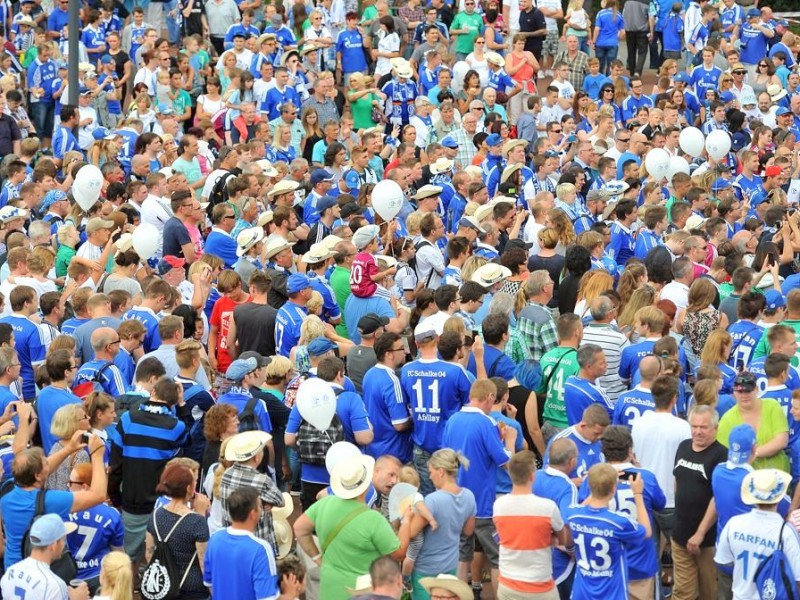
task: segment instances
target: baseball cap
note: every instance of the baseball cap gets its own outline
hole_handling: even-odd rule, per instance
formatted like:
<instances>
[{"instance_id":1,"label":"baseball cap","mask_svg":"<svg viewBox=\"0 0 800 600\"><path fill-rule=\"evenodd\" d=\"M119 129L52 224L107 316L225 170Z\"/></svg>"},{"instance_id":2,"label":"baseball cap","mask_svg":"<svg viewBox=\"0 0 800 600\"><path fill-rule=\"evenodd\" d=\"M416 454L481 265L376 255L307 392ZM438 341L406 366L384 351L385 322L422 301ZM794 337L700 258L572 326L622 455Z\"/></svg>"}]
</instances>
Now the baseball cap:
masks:
<instances>
[{"instance_id":1,"label":"baseball cap","mask_svg":"<svg viewBox=\"0 0 800 600\"><path fill-rule=\"evenodd\" d=\"M429 319L425 319L417 325L414 331L414 335L416 343L421 343L437 338L437 333L434 324L425 322Z\"/></svg>"},{"instance_id":2,"label":"baseball cap","mask_svg":"<svg viewBox=\"0 0 800 600\"><path fill-rule=\"evenodd\" d=\"M451 136L448 136L441 140L440 144L447 148L454 149L458 149L459 146L457 141Z\"/></svg>"},{"instance_id":3,"label":"baseball cap","mask_svg":"<svg viewBox=\"0 0 800 600\"><path fill-rule=\"evenodd\" d=\"M519 239L512 239L507 242L505 247L504 252L512 248L520 248L526 251L531 249L533 245L532 243L528 243L523 240Z\"/></svg>"},{"instance_id":4,"label":"baseball cap","mask_svg":"<svg viewBox=\"0 0 800 600\"><path fill-rule=\"evenodd\" d=\"M726 104L732 102L736 99L736 97L731 91L727 90L720 95L720 98L721 102L726 103Z\"/></svg>"},{"instance_id":5,"label":"baseball cap","mask_svg":"<svg viewBox=\"0 0 800 600\"><path fill-rule=\"evenodd\" d=\"M338 203L337 199L331 196L324 196L317 201L317 210L320 214L329 208L337 205Z\"/></svg>"},{"instance_id":6,"label":"baseball cap","mask_svg":"<svg viewBox=\"0 0 800 600\"><path fill-rule=\"evenodd\" d=\"M761 13L759 9L755 8L751 8L747 11L746 16L747 18L760 17Z\"/></svg>"},{"instance_id":7,"label":"baseball cap","mask_svg":"<svg viewBox=\"0 0 800 600\"><path fill-rule=\"evenodd\" d=\"M286 287L287 293L292 294L299 292L310 287L310 281L306 275L298 273L294 273L287 278Z\"/></svg>"},{"instance_id":8,"label":"baseball cap","mask_svg":"<svg viewBox=\"0 0 800 600\"><path fill-rule=\"evenodd\" d=\"M244 359L240 358L235 360L230 364L225 373L226 379L236 382L241 381L248 374L254 371L259 367L258 362L255 358Z\"/></svg>"},{"instance_id":9,"label":"baseball cap","mask_svg":"<svg viewBox=\"0 0 800 600\"><path fill-rule=\"evenodd\" d=\"M673 77L673 81L676 82L688 83L689 79L688 75L684 72L677 72Z\"/></svg>"},{"instance_id":10,"label":"baseball cap","mask_svg":"<svg viewBox=\"0 0 800 600\"><path fill-rule=\"evenodd\" d=\"M81 96L86 96L91 95L91 91L88 87L82 86L81 87L79 91L79 92Z\"/></svg>"},{"instance_id":11,"label":"baseball cap","mask_svg":"<svg viewBox=\"0 0 800 600\"><path fill-rule=\"evenodd\" d=\"M712 191L718 191L730 188L732 184L730 180L723 178L717 178L712 185Z\"/></svg>"},{"instance_id":12,"label":"baseball cap","mask_svg":"<svg viewBox=\"0 0 800 600\"><path fill-rule=\"evenodd\" d=\"M167 103L159 103L155 111L160 114L167 115L174 114L174 109L172 105Z\"/></svg>"},{"instance_id":13,"label":"baseball cap","mask_svg":"<svg viewBox=\"0 0 800 600\"><path fill-rule=\"evenodd\" d=\"M157 266L158 273L162 276L174 269L183 268L186 263L185 259L171 255L167 255L160 259Z\"/></svg>"},{"instance_id":14,"label":"baseball cap","mask_svg":"<svg viewBox=\"0 0 800 600\"><path fill-rule=\"evenodd\" d=\"M782 294L776 290L772 289L767 291L764 295L765 299L765 309L773 311L786 306L786 301Z\"/></svg>"},{"instance_id":15,"label":"baseball cap","mask_svg":"<svg viewBox=\"0 0 800 600\"><path fill-rule=\"evenodd\" d=\"M780 166L770 165L772 166L767 166L764 173L766 177L771 177L778 176L782 174L782 170Z\"/></svg>"},{"instance_id":16,"label":"baseball cap","mask_svg":"<svg viewBox=\"0 0 800 600\"><path fill-rule=\"evenodd\" d=\"M502 145L504 142L503 138L499 134L493 133L486 138L486 142L487 146L492 147Z\"/></svg>"},{"instance_id":17,"label":"baseball cap","mask_svg":"<svg viewBox=\"0 0 800 600\"><path fill-rule=\"evenodd\" d=\"M755 376L751 373L746 371L737 375L734 381L734 391L750 392L754 391L757 385Z\"/></svg>"},{"instance_id":18,"label":"baseball cap","mask_svg":"<svg viewBox=\"0 0 800 600\"><path fill-rule=\"evenodd\" d=\"M77 530L77 524L70 522L64 522L59 515L51 513L41 516L32 523L29 534L31 545L35 547L45 547L55 543L64 538L69 534Z\"/></svg>"},{"instance_id":19,"label":"baseball cap","mask_svg":"<svg viewBox=\"0 0 800 600\"><path fill-rule=\"evenodd\" d=\"M776 113L776 117L778 117L791 114L791 111L787 108L782 106L777 108Z\"/></svg>"},{"instance_id":20,"label":"baseball cap","mask_svg":"<svg viewBox=\"0 0 800 600\"><path fill-rule=\"evenodd\" d=\"M111 229L115 227L114 221L110 220L105 220L99 217L90 218L85 229L87 233L91 234L101 229Z\"/></svg>"},{"instance_id":21,"label":"baseball cap","mask_svg":"<svg viewBox=\"0 0 800 600\"><path fill-rule=\"evenodd\" d=\"M115 133L104 127L98 127L92 132L92 136L94 140L110 140L115 139L119 135Z\"/></svg>"},{"instance_id":22,"label":"baseball cap","mask_svg":"<svg viewBox=\"0 0 800 600\"><path fill-rule=\"evenodd\" d=\"M734 428L729 435L728 454L728 462L739 465L746 464L749 460L753 448L756 442L756 433L752 426L748 424L743 424Z\"/></svg>"},{"instance_id":23,"label":"baseball cap","mask_svg":"<svg viewBox=\"0 0 800 600\"><path fill-rule=\"evenodd\" d=\"M359 205L355 202L349 202L343 206L342 206L340 215L342 219L347 219L354 215L359 215L364 213L364 208Z\"/></svg>"},{"instance_id":24,"label":"baseball cap","mask_svg":"<svg viewBox=\"0 0 800 600\"><path fill-rule=\"evenodd\" d=\"M240 354L238 358L244 360L255 359L259 368L264 367L270 364L271 358L263 356L257 352L253 351L247 351Z\"/></svg>"},{"instance_id":25,"label":"baseball cap","mask_svg":"<svg viewBox=\"0 0 800 600\"><path fill-rule=\"evenodd\" d=\"M315 339L307 345L307 351L309 356L316 357L321 356L331 351L335 350L337 346L329 340L323 337L320 337Z\"/></svg>"},{"instance_id":26,"label":"baseball cap","mask_svg":"<svg viewBox=\"0 0 800 600\"><path fill-rule=\"evenodd\" d=\"M380 316L375 313L369 313L365 315L358 321L357 326L358 330L361 335L367 335L375 333L380 327L384 327L388 324L389 320L388 318Z\"/></svg>"},{"instance_id":27,"label":"baseball cap","mask_svg":"<svg viewBox=\"0 0 800 600\"><path fill-rule=\"evenodd\" d=\"M334 176L331 172L326 169L315 169L312 173L310 177L310 182L312 186L314 186L321 182L328 181L332 181Z\"/></svg>"},{"instance_id":28,"label":"baseball cap","mask_svg":"<svg viewBox=\"0 0 800 600\"><path fill-rule=\"evenodd\" d=\"M359 228L353 235L352 242L359 251L369 245L371 241L379 235L380 231L378 225L367 225Z\"/></svg>"},{"instance_id":29,"label":"baseball cap","mask_svg":"<svg viewBox=\"0 0 800 600\"><path fill-rule=\"evenodd\" d=\"M110 64L114 63L114 59L109 55L104 55L101 59L101 64Z\"/></svg>"}]
</instances>

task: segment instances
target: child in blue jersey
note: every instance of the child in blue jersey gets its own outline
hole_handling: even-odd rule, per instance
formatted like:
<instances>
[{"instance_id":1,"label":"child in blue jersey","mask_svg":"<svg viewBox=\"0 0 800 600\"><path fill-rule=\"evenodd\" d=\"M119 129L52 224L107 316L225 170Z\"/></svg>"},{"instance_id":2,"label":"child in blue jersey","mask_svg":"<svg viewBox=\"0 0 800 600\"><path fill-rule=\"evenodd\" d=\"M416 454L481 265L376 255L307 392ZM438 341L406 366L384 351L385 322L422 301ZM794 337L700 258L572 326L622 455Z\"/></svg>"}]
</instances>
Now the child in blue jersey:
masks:
<instances>
[{"instance_id":1,"label":"child in blue jersey","mask_svg":"<svg viewBox=\"0 0 800 600\"><path fill-rule=\"evenodd\" d=\"M616 599L628 597L628 563L627 552L628 546L651 537L651 526L648 512L644 502L644 479L638 471L629 482L632 504L635 509L636 521L623 514L610 510L610 504L616 497L618 482L618 471L609 464L602 463L594 466L589 470L587 477L591 494L583 505L574 507L567 519L575 544L577 569L572 592L572 600L594 600L598 598Z\"/></svg>"},{"instance_id":2,"label":"child in blue jersey","mask_svg":"<svg viewBox=\"0 0 800 600\"><path fill-rule=\"evenodd\" d=\"M669 59L680 60L683 44L683 38L684 24L681 12L683 8L681 2L675 2L672 6L670 12L665 21L662 32L662 40L665 59Z\"/></svg>"},{"instance_id":3,"label":"child in blue jersey","mask_svg":"<svg viewBox=\"0 0 800 600\"><path fill-rule=\"evenodd\" d=\"M614 425L624 425L630 428L634 421L640 417L646 412L655 410L655 402L651 388L656 378L661 372L661 359L653 356L645 356L641 361L639 372L641 376L641 382L631 390L621 393L615 405L612 421Z\"/></svg>"},{"instance_id":4,"label":"child in blue jersey","mask_svg":"<svg viewBox=\"0 0 800 600\"><path fill-rule=\"evenodd\" d=\"M549 442L545 452L544 464L546 468L549 463L550 449L557 440L568 439L575 443L578 451L575 463L568 475L570 479L580 484L590 468L603 461L600 439L610 423L610 419L608 413L604 407L598 404L592 404L585 409L580 423L563 430L554 436Z\"/></svg>"},{"instance_id":5,"label":"child in blue jersey","mask_svg":"<svg viewBox=\"0 0 800 600\"><path fill-rule=\"evenodd\" d=\"M746 292L740 299L737 306L737 312L739 320L729 326L728 331L732 338L732 343L729 364L737 369L747 368L751 361L754 352L764 332L763 328L757 324L761 317L766 304L764 295L756 292Z\"/></svg>"},{"instance_id":6,"label":"child in blue jersey","mask_svg":"<svg viewBox=\"0 0 800 600\"><path fill-rule=\"evenodd\" d=\"M798 424L790 413L793 391L786 385L789 378L789 372L791 368L789 357L782 354L772 353L766 358L764 369L767 379L767 386L760 394L760 398L770 398L776 400L780 405L788 421L789 429L789 443L790 447L798 435Z\"/></svg>"}]
</instances>

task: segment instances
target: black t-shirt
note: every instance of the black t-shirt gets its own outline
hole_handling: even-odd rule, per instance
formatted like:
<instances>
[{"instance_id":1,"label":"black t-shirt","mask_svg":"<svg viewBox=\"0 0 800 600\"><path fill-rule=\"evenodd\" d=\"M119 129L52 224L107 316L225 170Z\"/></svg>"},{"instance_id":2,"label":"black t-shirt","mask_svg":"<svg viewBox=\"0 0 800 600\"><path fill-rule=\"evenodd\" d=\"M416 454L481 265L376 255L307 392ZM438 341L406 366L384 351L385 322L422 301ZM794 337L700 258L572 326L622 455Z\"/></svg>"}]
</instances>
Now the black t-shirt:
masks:
<instances>
[{"instance_id":1,"label":"black t-shirt","mask_svg":"<svg viewBox=\"0 0 800 600\"><path fill-rule=\"evenodd\" d=\"M520 32L532 32L546 29L546 25L545 18L542 12L535 7L530 12L520 11L519 22ZM531 52L537 52L542 50L544 40L544 36L534 36L525 38L525 50Z\"/></svg>"},{"instance_id":2,"label":"black t-shirt","mask_svg":"<svg viewBox=\"0 0 800 600\"><path fill-rule=\"evenodd\" d=\"M691 438L681 442L676 453L675 464L673 472L676 484L674 525L671 538L684 547L695 533L706 512L709 503L713 497L711 482L712 473L716 465L727 460L727 448L715 440L710 446L699 452L693 451ZM716 535L716 527L712 526L703 540L701 547L709 547L715 545Z\"/></svg>"},{"instance_id":3,"label":"black t-shirt","mask_svg":"<svg viewBox=\"0 0 800 600\"><path fill-rule=\"evenodd\" d=\"M171 217L165 223L163 233L163 256L175 256L181 258L185 258L182 248L183 245L192 241L187 228L177 217Z\"/></svg>"},{"instance_id":4,"label":"black t-shirt","mask_svg":"<svg viewBox=\"0 0 800 600\"><path fill-rule=\"evenodd\" d=\"M115 67L115 71L118 77L121 78L125 75L125 64L130 62L130 58L128 54L124 51L120 49L115 55L110 52L107 53L114 61Z\"/></svg>"},{"instance_id":5,"label":"black t-shirt","mask_svg":"<svg viewBox=\"0 0 800 600\"><path fill-rule=\"evenodd\" d=\"M275 452L273 468L275 469L277 484L279 485L283 482L282 467L282 458L285 452L284 435L291 410L283 403L282 398L278 398L270 389L265 391L255 387L251 387L250 391L253 396L261 400L265 403L272 427L273 448Z\"/></svg>"},{"instance_id":6,"label":"black t-shirt","mask_svg":"<svg viewBox=\"0 0 800 600\"><path fill-rule=\"evenodd\" d=\"M236 327L239 353L254 351L264 356L274 356L276 351L274 335L277 310L271 306L249 302L238 305L234 310L234 320Z\"/></svg>"},{"instance_id":7,"label":"black t-shirt","mask_svg":"<svg viewBox=\"0 0 800 600\"><path fill-rule=\"evenodd\" d=\"M16 141L21 140L21 134L15 120L11 117L5 114L0 114L0 156L5 156L13 153L13 142Z\"/></svg>"},{"instance_id":8,"label":"black t-shirt","mask_svg":"<svg viewBox=\"0 0 800 600\"><path fill-rule=\"evenodd\" d=\"M192 8L188 18L184 18L183 22L184 30L184 35L192 35L197 34L202 35L202 16L205 12L205 0L192 0ZM183 1L181 5L182 10L188 5L188 1Z\"/></svg>"}]
</instances>

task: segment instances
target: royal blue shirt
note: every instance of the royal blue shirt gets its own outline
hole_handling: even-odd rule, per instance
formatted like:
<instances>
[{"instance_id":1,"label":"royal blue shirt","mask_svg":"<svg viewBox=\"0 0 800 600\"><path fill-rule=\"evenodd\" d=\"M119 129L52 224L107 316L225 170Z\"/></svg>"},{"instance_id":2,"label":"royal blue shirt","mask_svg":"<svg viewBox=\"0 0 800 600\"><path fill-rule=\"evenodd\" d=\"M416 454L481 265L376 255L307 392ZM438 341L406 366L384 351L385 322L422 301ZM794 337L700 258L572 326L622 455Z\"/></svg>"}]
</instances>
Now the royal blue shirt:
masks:
<instances>
[{"instance_id":1,"label":"royal blue shirt","mask_svg":"<svg viewBox=\"0 0 800 600\"><path fill-rule=\"evenodd\" d=\"M615 512L608 508L594 508L587 506L577 506L571 512L567 519L575 543L577 569L572 591L572 600L594 600L599 598L616 599L628 597L628 550L636 543L646 539L646 530L626 515Z\"/></svg>"},{"instance_id":2,"label":"royal blue shirt","mask_svg":"<svg viewBox=\"0 0 800 600\"><path fill-rule=\"evenodd\" d=\"M121 136L122 142L122 146L120 151L117 156L118 160L125 171L128 175L130 172L132 158L135 152L135 145L138 138L137 132L127 128L121 128L114 131L115 134Z\"/></svg>"},{"instance_id":3,"label":"royal blue shirt","mask_svg":"<svg viewBox=\"0 0 800 600\"><path fill-rule=\"evenodd\" d=\"M237 251L238 247L236 242L230 234L212 229L206 240L204 252L208 254L214 254L225 261L225 268L232 269L238 260Z\"/></svg>"},{"instance_id":4,"label":"royal blue shirt","mask_svg":"<svg viewBox=\"0 0 800 600\"><path fill-rule=\"evenodd\" d=\"M618 35L620 31L624 31L625 25L621 10L602 9L597 13L595 27L599 29L596 45L602 47L618 47L620 43Z\"/></svg>"},{"instance_id":5,"label":"royal blue shirt","mask_svg":"<svg viewBox=\"0 0 800 600\"><path fill-rule=\"evenodd\" d=\"M239 386L233 386L229 391L218 398L217 404L229 404L233 406L237 409L239 415L241 415L248 403L253 397L250 392ZM253 408L253 413L260 430L269 433L272 431L271 421L264 402L257 398Z\"/></svg>"},{"instance_id":6,"label":"royal blue shirt","mask_svg":"<svg viewBox=\"0 0 800 600\"><path fill-rule=\"evenodd\" d=\"M4 558L4 564L6 569L23 559L22 552L23 539L36 513L36 499L41 490L25 490L18 486L14 486L12 490L0 499L0 509L5 516L14 515L14 518L4 518L4 525L6 540L6 550ZM54 513L58 515L64 520L68 520L73 501L73 494L70 492L54 490L48 490L45 500L45 514Z\"/></svg>"},{"instance_id":7,"label":"royal blue shirt","mask_svg":"<svg viewBox=\"0 0 800 600\"><path fill-rule=\"evenodd\" d=\"M70 151L81 151L76 138L72 132L72 130L60 124L56 129L52 142L53 155L58 159L63 160L65 154Z\"/></svg>"},{"instance_id":8,"label":"royal blue shirt","mask_svg":"<svg viewBox=\"0 0 800 600\"><path fill-rule=\"evenodd\" d=\"M624 267L628 260L634 255L635 241L631 231L615 221L611 226L611 240L608 249L609 255L613 257L619 267Z\"/></svg>"},{"instance_id":9,"label":"royal blue shirt","mask_svg":"<svg viewBox=\"0 0 800 600\"><path fill-rule=\"evenodd\" d=\"M36 395L35 391L34 366L44 361L46 357L46 350L42 337L42 333L38 326L21 314L16 313L0 318L0 322L10 325L13 329L15 341L15 348L17 352L20 364L20 374L23 380L22 393L24 399L33 399Z\"/></svg>"},{"instance_id":10,"label":"royal blue shirt","mask_svg":"<svg viewBox=\"0 0 800 600\"><path fill-rule=\"evenodd\" d=\"M291 350L297 343L300 338L300 328L308 313L305 307L289 301L284 304L278 311L276 315L275 332L275 344L278 354L282 355L288 358Z\"/></svg>"},{"instance_id":11,"label":"royal blue shirt","mask_svg":"<svg viewBox=\"0 0 800 600\"><path fill-rule=\"evenodd\" d=\"M143 348L145 353L149 353L160 347L162 343L158 330L159 318L152 310L143 306L135 306L128 310L123 316L122 320L124 321L132 319L136 319L144 325L146 330L145 336L143 340Z\"/></svg>"},{"instance_id":12,"label":"royal blue shirt","mask_svg":"<svg viewBox=\"0 0 800 600\"><path fill-rule=\"evenodd\" d=\"M504 352L486 344L484 351L484 356L483 361L488 377L501 377L507 380L513 379L516 367L514 363ZM477 377L477 369L474 354L470 354L467 366L467 370Z\"/></svg>"},{"instance_id":13,"label":"royal blue shirt","mask_svg":"<svg viewBox=\"0 0 800 600\"><path fill-rule=\"evenodd\" d=\"M124 526L119 512L114 508L106 504L102 503L87 510L70 514L69 520L78 526L77 530L67 536L67 544L71 553L77 564L78 570L77 575L79 579L88 580L99 576L102 559L111 551L111 547L122 548L124 536Z\"/></svg>"},{"instance_id":14,"label":"royal blue shirt","mask_svg":"<svg viewBox=\"0 0 800 600\"><path fill-rule=\"evenodd\" d=\"M615 406L612 422L615 425L624 425L630 428L634 421L640 417L646 412L655 410L655 403L652 397L652 392L638 386L633 389L622 393L619 397Z\"/></svg>"},{"instance_id":15,"label":"royal blue shirt","mask_svg":"<svg viewBox=\"0 0 800 600\"><path fill-rule=\"evenodd\" d=\"M42 445L46 454L49 454L52 447L58 440L58 437L53 435L50 431L51 424L54 414L62 407L71 404L81 404L81 399L76 396L68 389L58 388L51 385L46 387L41 390L37 398L37 412L39 419L39 427L42 440Z\"/></svg>"},{"instance_id":16,"label":"royal blue shirt","mask_svg":"<svg viewBox=\"0 0 800 600\"><path fill-rule=\"evenodd\" d=\"M575 426L571 426L555 435L549 442L545 453L544 462L545 468L549 462L549 448L554 439L570 439L577 445L578 453L576 468L568 475L572 478L585 477L589 469L596 464L605 461L602 452L602 446L600 440L592 442L583 437L577 430Z\"/></svg>"},{"instance_id":17,"label":"royal blue shirt","mask_svg":"<svg viewBox=\"0 0 800 600\"><path fill-rule=\"evenodd\" d=\"M678 52L682 51L684 25L683 21L679 13L671 13L666 18L663 30L663 48L665 51Z\"/></svg>"},{"instance_id":18,"label":"royal blue shirt","mask_svg":"<svg viewBox=\"0 0 800 600\"><path fill-rule=\"evenodd\" d=\"M224 596L241 600L256 600L277 598L280 593L278 581L278 571L273 548L269 543L256 537L253 533L230 528L218 531L210 538L204 559L203 577L205 585L211 589L215 596Z\"/></svg>"},{"instance_id":19,"label":"royal blue shirt","mask_svg":"<svg viewBox=\"0 0 800 600\"><path fill-rule=\"evenodd\" d=\"M44 93L37 101L49 103L53 102L52 93L52 82L56 79L57 73L55 62L51 60L42 63L37 57L29 66L27 72L27 84L29 88L37 87L41 87ZM61 11L57 8L53 14ZM59 29L53 31L59 31Z\"/></svg>"},{"instance_id":20,"label":"royal blue shirt","mask_svg":"<svg viewBox=\"0 0 800 600\"><path fill-rule=\"evenodd\" d=\"M609 417L613 416L614 406L601 388L588 380L575 376L570 376L564 384L564 403L566 407L567 418L569 425L575 425L581 421L584 410L592 404L599 404L609 412Z\"/></svg>"},{"instance_id":21,"label":"royal blue shirt","mask_svg":"<svg viewBox=\"0 0 800 600\"><path fill-rule=\"evenodd\" d=\"M622 112L624 120L627 121L633 118L642 106L653 107L652 99L648 96L642 95L638 98L632 95L630 95L622 101Z\"/></svg>"},{"instance_id":22,"label":"royal blue shirt","mask_svg":"<svg viewBox=\"0 0 800 600\"><path fill-rule=\"evenodd\" d=\"M739 31L739 39L741 40L740 53L740 62L746 65L754 65L767 55L767 51L768 39L763 32L750 25L749 22L744 22Z\"/></svg>"},{"instance_id":23,"label":"royal blue shirt","mask_svg":"<svg viewBox=\"0 0 800 600\"><path fill-rule=\"evenodd\" d=\"M409 430L399 432L394 428L410 421L410 415L403 394L399 379L393 370L379 363L365 373L362 385L364 402L373 426L374 438L372 443L367 446L366 453L376 458L385 455L395 456L404 463L409 463L412 458L412 444Z\"/></svg>"},{"instance_id":24,"label":"royal blue shirt","mask_svg":"<svg viewBox=\"0 0 800 600\"><path fill-rule=\"evenodd\" d=\"M497 424L502 423L507 427L514 428L517 432L517 436L515 440L515 452L519 452L523 450L524 437L520 423L515 419L510 418L499 411L491 411L490 418ZM507 469L503 468L496 469L496 494L506 494L511 492L513 485Z\"/></svg>"},{"instance_id":25,"label":"royal blue shirt","mask_svg":"<svg viewBox=\"0 0 800 600\"><path fill-rule=\"evenodd\" d=\"M282 92L276 87L269 89L266 94L260 111L268 113L268 120L273 120L279 117L281 106L286 103L292 103L296 108L301 105L299 95L293 87L287 85Z\"/></svg>"},{"instance_id":26,"label":"royal blue shirt","mask_svg":"<svg viewBox=\"0 0 800 600\"><path fill-rule=\"evenodd\" d=\"M552 500L556 503L565 522L570 514L573 506L577 505L578 491L575 485L567 475L551 467L545 467L536 473L532 490L535 495ZM561 583L567 579L575 566L575 561L570 555L554 546L552 553L552 561L553 579L557 585Z\"/></svg>"},{"instance_id":27,"label":"royal blue shirt","mask_svg":"<svg viewBox=\"0 0 800 600\"><path fill-rule=\"evenodd\" d=\"M486 483L495 481L496 470L507 463L510 456L502 442L497 424L487 415L478 409L470 406L466 406L448 420L444 428L442 447L451 448L464 454L469 461L469 469L459 468L458 484L473 492L477 507L476 518L491 518L493 514L493 505L497 495L493 486Z\"/></svg>"},{"instance_id":28,"label":"royal blue shirt","mask_svg":"<svg viewBox=\"0 0 800 600\"><path fill-rule=\"evenodd\" d=\"M732 338L732 350L729 358L729 362L733 367L738 369L739 365L746 368L751 361L752 355L764 332L763 328L752 322L747 320L739 320L728 326L728 332Z\"/></svg>"},{"instance_id":29,"label":"royal blue shirt","mask_svg":"<svg viewBox=\"0 0 800 600\"><path fill-rule=\"evenodd\" d=\"M661 236L650 230L642 229L639 232L635 242L634 251L634 256L643 261L651 249L664 244Z\"/></svg>"},{"instance_id":30,"label":"royal blue shirt","mask_svg":"<svg viewBox=\"0 0 800 600\"><path fill-rule=\"evenodd\" d=\"M78 385L85 382L96 381L99 383L105 392L113 397L119 397L127 391L127 387L123 378L118 368L113 362L106 368L108 361L100 359L94 359L83 364L76 374L74 385Z\"/></svg>"},{"instance_id":31,"label":"royal blue shirt","mask_svg":"<svg viewBox=\"0 0 800 600\"><path fill-rule=\"evenodd\" d=\"M336 52L340 52L342 57L341 62L343 73L366 72L367 68L366 60L364 55L363 38L357 29L352 30L344 30L339 33L336 42Z\"/></svg>"},{"instance_id":32,"label":"royal blue shirt","mask_svg":"<svg viewBox=\"0 0 800 600\"><path fill-rule=\"evenodd\" d=\"M656 340L645 339L637 343L630 345L623 349L621 353L620 360L619 374L622 379L631 381L635 374L638 370L641 359L653 353L653 349Z\"/></svg>"},{"instance_id":33,"label":"royal blue shirt","mask_svg":"<svg viewBox=\"0 0 800 600\"><path fill-rule=\"evenodd\" d=\"M419 359L403 366L400 371L400 381L406 404L410 407L411 416L414 422L412 437L414 444L429 452L434 452L442 447L442 438L446 422L464 406L469 403L469 392L471 385L464 369L459 365L439 360Z\"/></svg>"}]
</instances>

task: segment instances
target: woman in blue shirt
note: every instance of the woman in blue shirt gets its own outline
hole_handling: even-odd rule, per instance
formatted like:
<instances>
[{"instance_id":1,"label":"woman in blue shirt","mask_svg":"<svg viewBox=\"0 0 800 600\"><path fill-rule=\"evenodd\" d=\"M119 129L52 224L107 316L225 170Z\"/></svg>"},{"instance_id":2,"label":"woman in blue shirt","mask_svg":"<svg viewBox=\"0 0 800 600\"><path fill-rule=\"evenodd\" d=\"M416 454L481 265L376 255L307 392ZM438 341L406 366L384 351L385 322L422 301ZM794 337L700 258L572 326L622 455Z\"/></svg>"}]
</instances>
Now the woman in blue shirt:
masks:
<instances>
[{"instance_id":1,"label":"woman in blue shirt","mask_svg":"<svg viewBox=\"0 0 800 600\"><path fill-rule=\"evenodd\" d=\"M597 13L593 37L593 43L595 47L595 54L600 62L600 73L608 75L611 61L617 58L620 40L623 34L625 26L622 14L618 12L616 0L607 0L604 9Z\"/></svg>"},{"instance_id":2,"label":"woman in blue shirt","mask_svg":"<svg viewBox=\"0 0 800 600\"><path fill-rule=\"evenodd\" d=\"M275 130L273 144L272 148L274 152L274 161L283 161L288 164L292 162L297 156L295 148L291 144L292 133L290 124L282 124L277 126Z\"/></svg>"}]
</instances>

